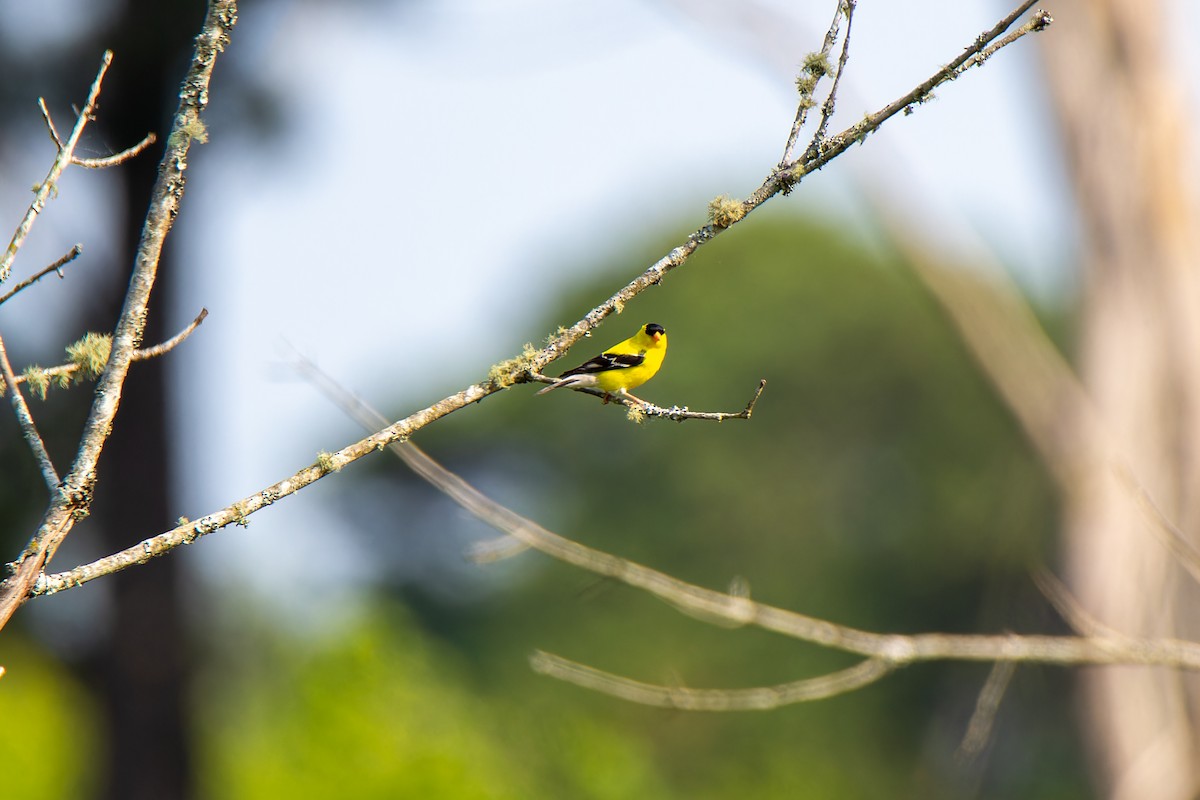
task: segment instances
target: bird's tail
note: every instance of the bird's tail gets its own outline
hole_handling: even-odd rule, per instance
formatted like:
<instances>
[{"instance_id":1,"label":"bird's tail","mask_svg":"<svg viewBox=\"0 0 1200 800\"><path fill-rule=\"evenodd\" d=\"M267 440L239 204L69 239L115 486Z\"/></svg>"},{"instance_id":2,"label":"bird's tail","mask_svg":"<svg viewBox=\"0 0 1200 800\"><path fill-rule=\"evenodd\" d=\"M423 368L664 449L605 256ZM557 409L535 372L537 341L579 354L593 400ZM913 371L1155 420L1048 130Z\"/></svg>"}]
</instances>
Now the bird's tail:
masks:
<instances>
[{"instance_id":1,"label":"bird's tail","mask_svg":"<svg viewBox=\"0 0 1200 800\"><path fill-rule=\"evenodd\" d=\"M578 376L570 376L558 380L535 393L535 395L542 395L555 389L571 385L577 381Z\"/></svg>"}]
</instances>

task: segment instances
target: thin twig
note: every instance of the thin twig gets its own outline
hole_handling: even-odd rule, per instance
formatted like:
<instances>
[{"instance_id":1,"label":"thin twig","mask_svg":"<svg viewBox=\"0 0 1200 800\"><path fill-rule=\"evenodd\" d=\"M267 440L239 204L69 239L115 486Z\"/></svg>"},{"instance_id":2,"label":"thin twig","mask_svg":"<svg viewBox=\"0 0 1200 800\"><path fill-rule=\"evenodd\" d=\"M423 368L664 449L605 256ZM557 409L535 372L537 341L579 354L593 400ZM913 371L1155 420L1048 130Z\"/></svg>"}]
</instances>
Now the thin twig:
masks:
<instances>
[{"instance_id":1,"label":"thin twig","mask_svg":"<svg viewBox=\"0 0 1200 800\"><path fill-rule=\"evenodd\" d=\"M687 407L672 406L668 409L647 403L641 407L641 412L650 417L662 417L681 422L688 419L695 419L721 422L728 419L739 419L750 420L753 410L766 386L766 380L762 378L744 409L737 412L697 412L689 411Z\"/></svg>"},{"instance_id":2,"label":"thin twig","mask_svg":"<svg viewBox=\"0 0 1200 800\"><path fill-rule=\"evenodd\" d=\"M49 133L56 146L60 151L64 147L60 136L54 124L50 113L45 103L44 98L38 97L38 104Z\"/></svg>"},{"instance_id":3,"label":"thin twig","mask_svg":"<svg viewBox=\"0 0 1200 800\"><path fill-rule=\"evenodd\" d=\"M90 169L100 169L118 165L138 155L148 147L157 141L156 133L150 132L138 143L118 153L106 157L94 158L87 158L73 157L71 163Z\"/></svg>"},{"instance_id":4,"label":"thin twig","mask_svg":"<svg viewBox=\"0 0 1200 800\"><path fill-rule=\"evenodd\" d=\"M1058 578L1048 570L1043 568L1032 571L1032 577L1038 589L1056 609L1060 615L1075 632L1081 635L1107 639L1129 641L1130 637L1102 623L1090 614Z\"/></svg>"},{"instance_id":5,"label":"thin twig","mask_svg":"<svg viewBox=\"0 0 1200 800\"><path fill-rule=\"evenodd\" d=\"M205 319L209 312L203 307L199 313L188 326L166 341L154 346L137 350L132 355L132 361L141 361L161 356L171 351L189 337Z\"/></svg>"},{"instance_id":6,"label":"thin twig","mask_svg":"<svg viewBox=\"0 0 1200 800\"><path fill-rule=\"evenodd\" d=\"M820 82L825 76L823 65L828 63L828 58L837 39L843 12L843 3L839 0L833 18L824 38L821 50L803 66L801 75L797 79L797 86L800 93L800 100L794 120L785 143L783 155L779 163L779 168L784 169L790 165L800 132L806 123L809 110L815 105L813 97Z\"/></svg>"},{"instance_id":7,"label":"thin twig","mask_svg":"<svg viewBox=\"0 0 1200 800\"><path fill-rule=\"evenodd\" d=\"M575 391L604 399L606 403L624 406L634 414L649 417L659 417L681 422L689 419L721 422L728 419L740 419L749 420L754 408L766 385L766 379L761 379L745 409L735 412L711 412L691 411L685 406L662 407L655 404L617 395L590 387L571 387ZM550 384L557 380L541 374L533 374L529 376L531 381Z\"/></svg>"},{"instance_id":8,"label":"thin twig","mask_svg":"<svg viewBox=\"0 0 1200 800\"><path fill-rule=\"evenodd\" d=\"M881 659L868 658L849 668L825 675L773 686L738 689L697 689L649 684L616 675L542 651L536 651L530 660L531 666L538 673L625 700L646 705L692 711L746 711L769 710L792 704L815 701L854 691L879 680L895 670L896 666Z\"/></svg>"},{"instance_id":9,"label":"thin twig","mask_svg":"<svg viewBox=\"0 0 1200 800\"><path fill-rule=\"evenodd\" d=\"M50 272L56 272L60 278L64 277L61 271L62 267L76 259L82 252L82 245L77 243L70 251L51 264L32 276L17 284L7 293L0 297L0 305L6 302L22 290L35 283Z\"/></svg>"},{"instance_id":10,"label":"thin twig","mask_svg":"<svg viewBox=\"0 0 1200 800\"><path fill-rule=\"evenodd\" d=\"M37 463L46 484L52 495L57 493L60 479L38 430L13 372L2 338L0 336L0 370L10 393L10 400L23 434Z\"/></svg>"},{"instance_id":11,"label":"thin twig","mask_svg":"<svg viewBox=\"0 0 1200 800\"><path fill-rule=\"evenodd\" d=\"M1001 661L994 664L977 699L975 708L963 738L956 752L956 759L961 763L970 763L976 760L990 741L998 710L1016 669L1016 663Z\"/></svg>"},{"instance_id":12,"label":"thin twig","mask_svg":"<svg viewBox=\"0 0 1200 800\"><path fill-rule=\"evenodd\" d=\"M845 0L846 30L843 38L841 52L829 94L822 106L821 119L810 144L810 150L819 151L828 130L828 126L836 106L837 95L849 56L849 49L852 28L853 16L856 6L856 0Z\"/></svg>"},{"instance_id":13,"label":"thin twig","mask_svg":"<svg viewBox=\"0 0 1200 800\"><path fill-rule=\"evenodd\" d=\"M101 60L101 64L90 90L83 110L78 115L70 136L66 142L59 145L58 153L44 180L39 184L34 198L11 240L5 253L0 259L0 284L9 278L13 261L24 242L35 220L53 191L62 172L71 162L74 150L87 124L91 119L104 77L113 57L112 51L105 51ZM54 137L58 139L43 102L39 102Z\"/></svg>"}]
</instances>

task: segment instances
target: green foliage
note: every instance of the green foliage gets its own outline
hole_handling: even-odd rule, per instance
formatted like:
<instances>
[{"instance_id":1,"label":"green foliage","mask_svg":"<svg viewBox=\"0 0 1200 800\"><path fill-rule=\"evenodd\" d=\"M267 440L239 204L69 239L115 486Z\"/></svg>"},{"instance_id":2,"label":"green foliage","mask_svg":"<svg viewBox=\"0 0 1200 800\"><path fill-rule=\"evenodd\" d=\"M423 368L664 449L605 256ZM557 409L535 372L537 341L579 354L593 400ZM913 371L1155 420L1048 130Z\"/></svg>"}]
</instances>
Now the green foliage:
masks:
<instances>
[{"instance_id":1,"label":"green foliage","mask_svg":"<svg viewBox=\"0 0 1200 800\"><path fill-rule=\"evenodd\" d=\"M554 797L609 799L661 796L652 763L618 732L577 714L554 714L536 721L521 706L489 701L471 689L458 655L437 645L410 623L405 609L383 603L372 612L315 641L276 632L242 630L236 634L257 645L228 653L232 663L213 666L200 707L203 731L202 773L206 796L226 798L406 797L455 800Z\"/></svg>"},{"instance_id":2,"label":"green foliage","mask_svg":"<svg viewBox=\"0 0 1200 800\"><path fill-rule=\"evenodd\" d=\"M0 661L8 671L0 681L0 772L4 797L72 800L86 796L94 783L95 765L99 742L93 726L94 714L85 692L55 660L24 641L17 632L9 631L0 647Z\"/></svg>"}]
</instances>

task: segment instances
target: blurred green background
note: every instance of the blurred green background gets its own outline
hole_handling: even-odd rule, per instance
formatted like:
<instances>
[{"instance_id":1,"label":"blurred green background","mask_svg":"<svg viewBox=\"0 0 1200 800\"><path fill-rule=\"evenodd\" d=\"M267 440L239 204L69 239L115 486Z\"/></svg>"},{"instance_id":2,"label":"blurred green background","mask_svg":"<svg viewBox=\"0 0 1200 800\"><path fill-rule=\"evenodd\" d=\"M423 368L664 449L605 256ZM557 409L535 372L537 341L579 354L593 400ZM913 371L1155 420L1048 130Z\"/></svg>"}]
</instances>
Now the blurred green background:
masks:
<instances>
[{"instance_id":1,"label":"blurred green background","mask_svg":"<svg viewBox=\"0 0 1200 800\"><path fill-rule=\"evenodd\" d=\"M630 798L1083 797L1088 789L1073 727L1069 672L1038 667L1018 668L997 717L993 740L981 757L966 763L954 757L989 667L975 664L918 664L849 696L767 712L687 713L634 706L532 674L527 657L539 648L641 680L694 687L746 687L794 680L850 665L854 659L757 630L718 627L690 618L639 592L529 553L495 565L471 565L463 555L470 542L494 535L383 454L326 482L380 571L334 619L282 627L237 594L206 598L204 619L188 634L196 677L189 689L193 767L202 797ZM889 632L1052 632L1061 626L1029 579L1030 567L1054 563L1055 499L1046 474L928 294L887 248L815 221L763 212L714 241L549 370L556 374L652 320L667 327L671 344L663 372L637 393L656 404L731 411L742 408L761 377L769 382L751 422L628 422L622 409L567 391L537 398L520 385L441 421L414 439L430 454L502 502L563 535L714 589L744 580L757 600L854 626ZM2 657L9 671L0 698L0 762L7 797L85 797L104 759L86 683L16 627L6 630ZM591 270L592 282L556 304L554 318L527 320L530 341L574 319L678 241L683 226ZM430 552L429 569L415 579L391 567ZM1052 330L1069 309L1041 309Z\"/></svg>"}]
</instances>

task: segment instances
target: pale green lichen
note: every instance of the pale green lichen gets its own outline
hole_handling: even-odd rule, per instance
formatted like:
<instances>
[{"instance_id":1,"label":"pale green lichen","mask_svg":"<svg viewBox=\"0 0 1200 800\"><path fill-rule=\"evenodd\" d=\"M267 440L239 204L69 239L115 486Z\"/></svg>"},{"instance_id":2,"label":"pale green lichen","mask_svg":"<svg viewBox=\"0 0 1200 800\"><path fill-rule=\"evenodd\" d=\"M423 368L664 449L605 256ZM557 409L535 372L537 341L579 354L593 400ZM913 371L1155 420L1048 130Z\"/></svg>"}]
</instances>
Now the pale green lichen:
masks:
<instances>
[{"instance_id":1,"label":"pale green lichen","mask_svg":"<svg viewBox=\"0 0 1200 800\"><path fill-rule=\"evenodd\" d=\"M708 219L715 228L726 228L734 224L745 216L746 211L743 203L726 195L720 195L708 203Z\"/></svg>"},{"instance_id":2,"label":"pale green lichen","mask_svg":"<svg viewBox=\"0 0 1200 800\"><path fill-rule=\"evenodd\" d=\"M533 369L535 360L540 351L530 343L526 342L523 347L522 353L517 357L500 362L492 366L489 370L487 379L489 383L500 388L505 388L516 383L519 377Z\"/></svg>"},{"instance_id":3,"label":"pale green lichen","mask_svg":"<svg viewBox=\"0 0 1200 800\"><path fill-rule=\"evenodd\" d=\"M803 62L803 70L807 73L815 78L819 78L829 74L833 71L826 54L819 52L812 52L805 56Z\"/></svg>"},{"instance_id":4,"label":"pale green lichen","mask_svg":"<svg viewBox=\"0 0 1200 800\"><path fill-rule=\"evenodd\" d=\"M80 368L74 372L74 380L94 379L100 375L108 361L111 351L111 335L88 332L79 340L67 346L66 353L69 361Z\"/></svg>"},{"instance_id":5,"label":"pale green lichen","mask_svg":"<svg viewBox=\"0 0 1200 800\"><path fill-rule=\"evenodd\" d=\"M26 383L32 394L37 395L40 399L45 400L50 380L49 374L39 366L35 365L31 365L24 370L23 374Z\"/></svg>"}]
</instances>

